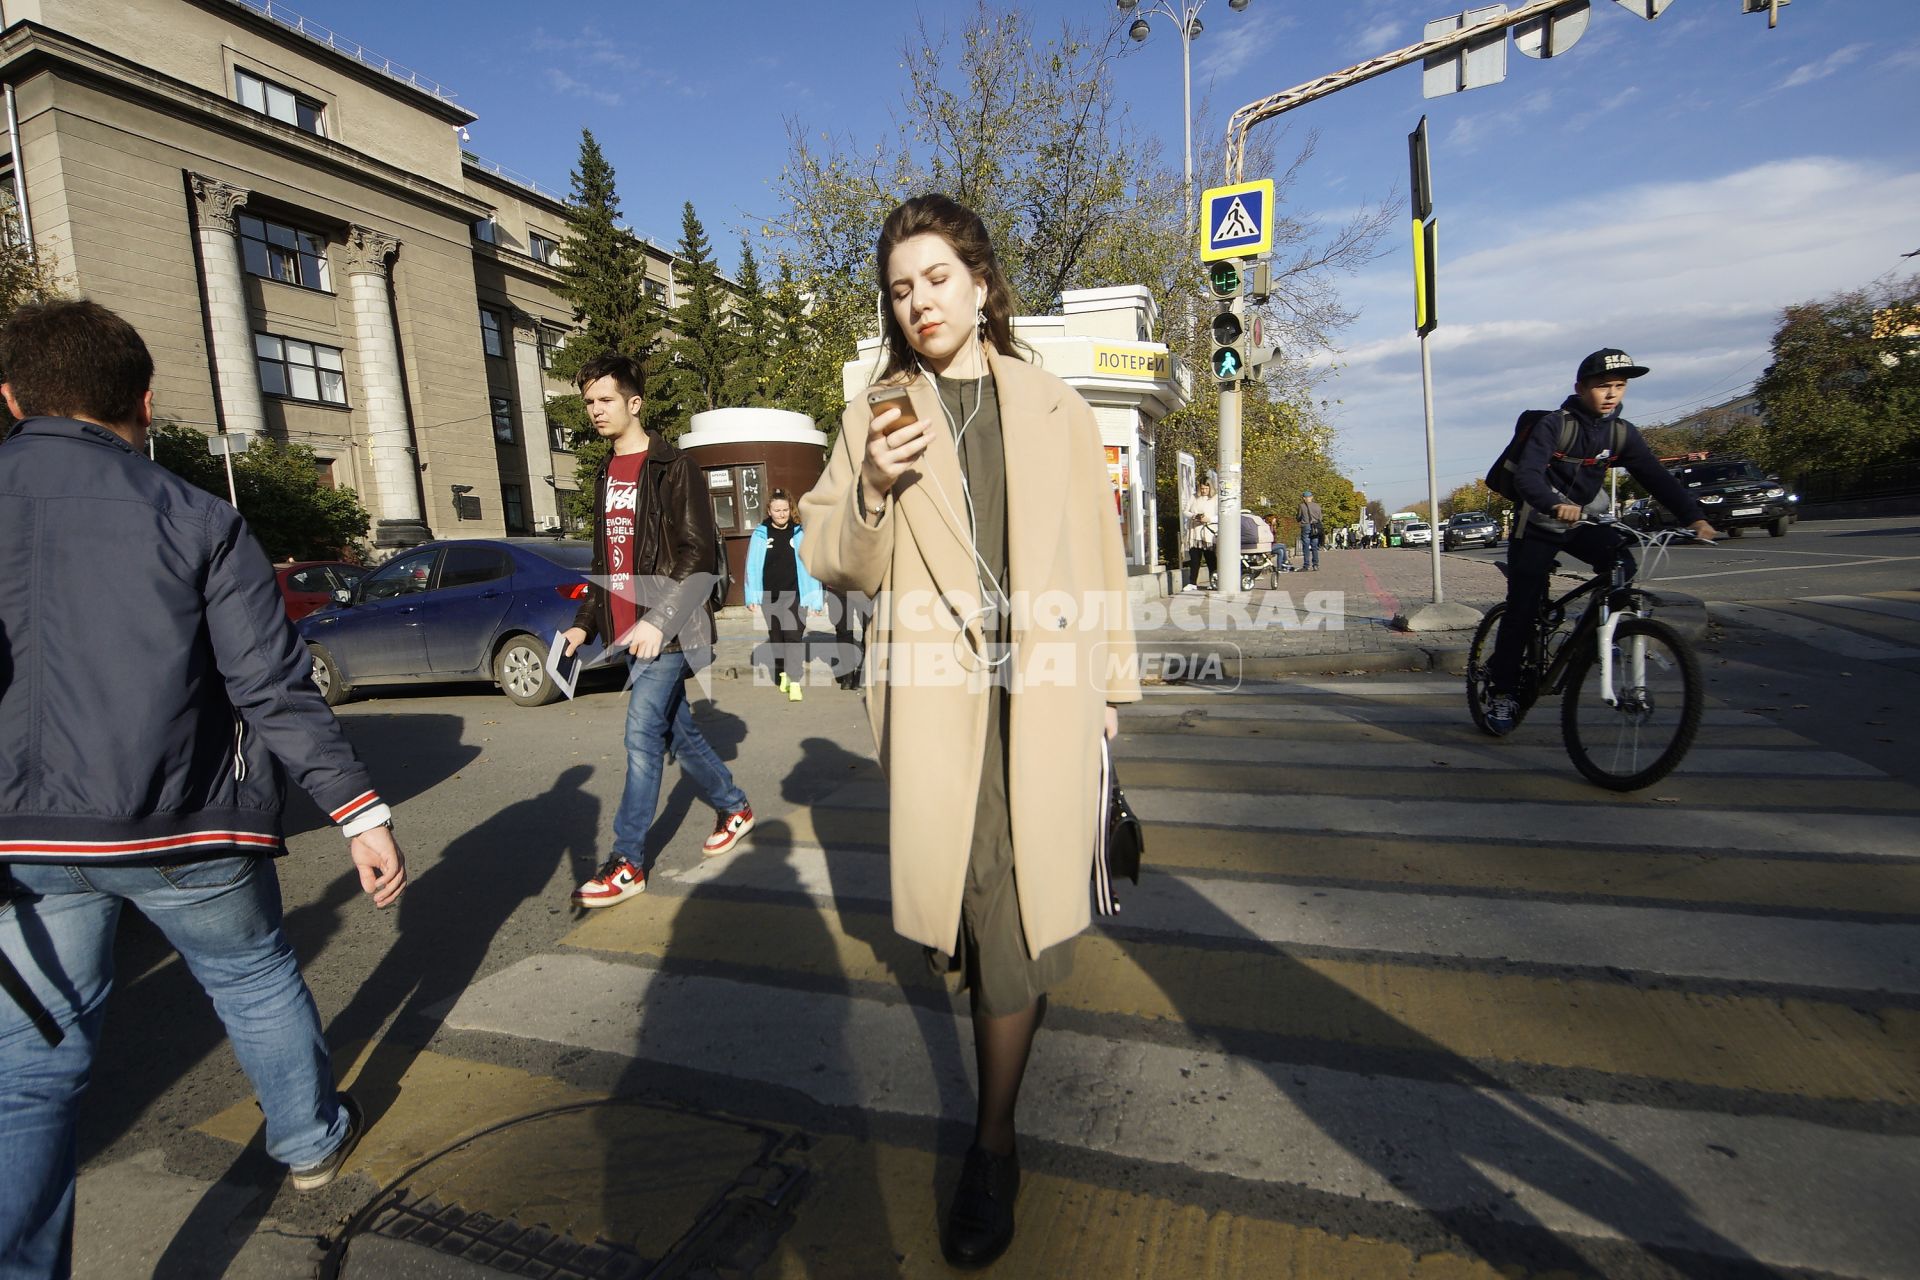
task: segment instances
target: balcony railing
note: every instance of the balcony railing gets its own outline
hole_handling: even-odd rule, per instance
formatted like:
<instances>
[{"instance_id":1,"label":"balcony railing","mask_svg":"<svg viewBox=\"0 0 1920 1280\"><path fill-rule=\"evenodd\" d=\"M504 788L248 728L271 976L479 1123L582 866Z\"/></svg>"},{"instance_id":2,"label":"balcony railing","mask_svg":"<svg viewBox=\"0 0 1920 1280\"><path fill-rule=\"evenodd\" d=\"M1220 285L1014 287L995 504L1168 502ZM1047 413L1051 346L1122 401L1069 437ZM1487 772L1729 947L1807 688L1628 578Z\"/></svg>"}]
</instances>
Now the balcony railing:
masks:
<instances>
[{"instance_id":1,"label":"balcony railing","mask_svg":"<svg viewBox=\"0 0 1920 1280\"><path fill-rule=\"evenodd\" d=\"M279 25L411 87L450 102L456 97L455 93L443 85L411 69L382 56L273 0L228 0L263 16Z\"/></svg>"}]
</instances>

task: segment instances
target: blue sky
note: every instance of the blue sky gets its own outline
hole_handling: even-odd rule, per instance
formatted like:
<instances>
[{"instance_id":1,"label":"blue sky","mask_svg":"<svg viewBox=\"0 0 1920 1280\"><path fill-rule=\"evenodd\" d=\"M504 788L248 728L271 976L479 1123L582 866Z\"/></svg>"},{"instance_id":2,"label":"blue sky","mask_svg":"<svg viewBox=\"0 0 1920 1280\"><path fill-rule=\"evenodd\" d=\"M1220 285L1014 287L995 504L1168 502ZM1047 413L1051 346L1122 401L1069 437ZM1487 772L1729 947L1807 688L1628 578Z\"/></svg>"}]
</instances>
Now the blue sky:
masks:
<instances>
[{"instance_id":1,"label":"blue sky","mask_svg":"<svg viewBox=\"0 0 1920 1280\"><path fill-rule=\"evenodd\" d=\"M1574 48L1545 63L1510 53L1505 83L1423 102L1418 68L1395 71L1270 123L1283 164L1307 129L1319 131L1319 151L1294 190L1294 210L1334 224L1357 207L1405 192L1407 131L1428 114L1441 269L1432 351L1441 493L1483 471L1522 408L1557 404L1587 350L1617 344L1654 369L1629 396L1627 414L1645 424L1738 394L1761 372L1779 308L1919 267L1920 186L1920 0L1792 0L1774 31L1733 0L1676 0L1652 23L1609 0L1594 0L1589 28ZM729 266L741 231L775 209L770 185L785 158L788 122L872 143L889 134L901 84L900 49L922 12L933 27L972 11L971 1L579 0L550 7L471 0L450 20L443 7L370 0L300 0L305 15L449 86L473 112L472 150L564 193L582 126L593 129L617 169L626 217L662 244L677 239L681 203L692 199ZM1380 259L1341 285L1360 317L1327 360L1317 394L1339 431L1338 459L1360 487L1394 508L1425 495L1421 394L1405 233L1396 230ZM1467 7L1461 0L1253 0L1244 14L1209 0L1195 51L1195 93L1222 123L1233 107L1415 41L1424 22ZM1151 39L1123 60L1117 79L1138 124L1161 135L1176 165L1181 151L1180 50L1171 22L1154 17ZM1112 0L1029 0L1043 24L1107 21Z\"/></svg>"}]
</instances>

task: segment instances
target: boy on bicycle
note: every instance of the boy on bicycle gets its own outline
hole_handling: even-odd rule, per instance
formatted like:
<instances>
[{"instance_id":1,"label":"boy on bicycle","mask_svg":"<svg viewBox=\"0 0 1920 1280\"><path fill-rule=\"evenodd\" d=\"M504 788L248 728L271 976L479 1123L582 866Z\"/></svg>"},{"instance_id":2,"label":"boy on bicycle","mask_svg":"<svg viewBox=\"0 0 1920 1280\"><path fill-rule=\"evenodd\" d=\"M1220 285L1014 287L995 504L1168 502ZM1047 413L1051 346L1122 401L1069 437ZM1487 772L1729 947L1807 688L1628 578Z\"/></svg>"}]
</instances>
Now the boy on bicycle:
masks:
<instances>
[{"instance_id":1,"label":"boy on bicycle","mask_svg":"<svg viewBox=\"0 0 1920 1280\"><path fill-rule=\"evenodd\" d=\"M1615 529L1576 522L1608 512L1610 500L1602 481L1608 467L1622 467L1698 537L1711 541L1718 536L1691 495L1661 465L1634 425L1619 416L1628 380L1649 373L1622 350L1609 348L1590 353L1578 366L1574 394L1534 424L1514 463L1513 483L1519 497L1508 558L1508 603L1489 662L1488 727L1496 734L1509 734L1517 724L1519 671L1529 638L1546 595L1556 555L1564 550L1604 574L1619 556L1631 558ZM1566 449L1559 447L1564 422L1575 425Z\"/></svg>"}]
</instances>

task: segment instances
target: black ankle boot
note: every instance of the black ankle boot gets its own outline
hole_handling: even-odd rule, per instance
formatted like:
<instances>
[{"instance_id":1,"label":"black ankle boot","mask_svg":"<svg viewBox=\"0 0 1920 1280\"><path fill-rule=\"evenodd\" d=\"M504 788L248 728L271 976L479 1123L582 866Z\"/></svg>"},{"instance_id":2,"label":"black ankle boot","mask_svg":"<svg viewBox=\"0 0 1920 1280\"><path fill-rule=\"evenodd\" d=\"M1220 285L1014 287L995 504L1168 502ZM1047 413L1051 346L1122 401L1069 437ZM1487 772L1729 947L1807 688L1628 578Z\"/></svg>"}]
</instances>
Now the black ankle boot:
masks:
<instances>
[{"instance_id":1,"label":"black ankle boot","mask_svg":"<svg viewBox=\"0 0 1920 1280\"><path fill-rule=\"evenodd\" d=\"M977 1145L969 1149L949 1213L943 1243L946 1260L956 1267L983 1268L997 1259L1010 1244L1015 1227L1013 1210L1018 1191L1020 1174L1016 1152L1000 1157Z\"/></svg>"}]
</instances>

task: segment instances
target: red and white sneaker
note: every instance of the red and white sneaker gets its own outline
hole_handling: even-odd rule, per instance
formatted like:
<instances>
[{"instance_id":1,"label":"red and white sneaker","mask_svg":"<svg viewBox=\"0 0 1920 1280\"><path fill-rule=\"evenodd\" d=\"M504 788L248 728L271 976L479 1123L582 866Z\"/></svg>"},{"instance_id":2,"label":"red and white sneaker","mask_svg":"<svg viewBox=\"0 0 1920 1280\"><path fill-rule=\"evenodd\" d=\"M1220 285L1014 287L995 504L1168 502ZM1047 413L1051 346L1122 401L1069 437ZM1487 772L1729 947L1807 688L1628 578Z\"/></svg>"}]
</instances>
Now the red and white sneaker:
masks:
<instances>
[{"instance_id":1,"label":"red and white sneaker","mask_svg":"<svg viewBox=\"0 0 1920 1280\"><path fill-rule=\"evenodd\" d=\"M602 865L594 875L580 886L572 895L572 901L585 908L597 908L610 906L646 891L646 872L627 858L615 856Z\"/></svg>"},{"instance_id":2,"label":"red and white sneaker","mask_svg":"<svg viewBox=\"0 0 1920 1280\"><path fill-rule=\"evenodd\" d=\"M739 810L719 815L714 830L703 843L703 857L716 857L731 852L740 840L753 829L755 819L750 806L743 805Z\"/></svg>"}]
</instances>

